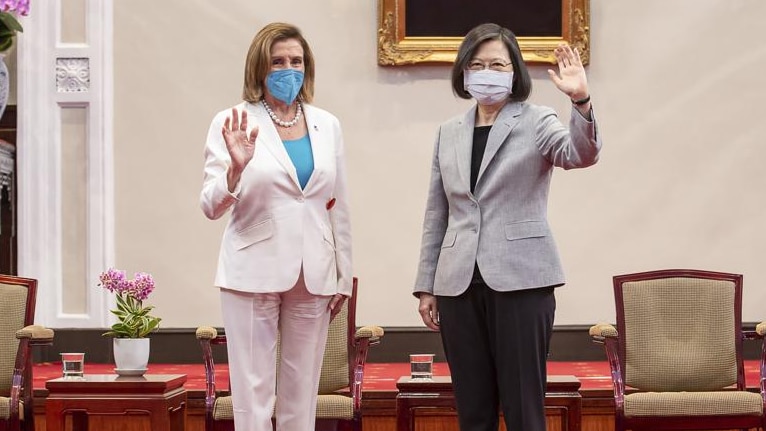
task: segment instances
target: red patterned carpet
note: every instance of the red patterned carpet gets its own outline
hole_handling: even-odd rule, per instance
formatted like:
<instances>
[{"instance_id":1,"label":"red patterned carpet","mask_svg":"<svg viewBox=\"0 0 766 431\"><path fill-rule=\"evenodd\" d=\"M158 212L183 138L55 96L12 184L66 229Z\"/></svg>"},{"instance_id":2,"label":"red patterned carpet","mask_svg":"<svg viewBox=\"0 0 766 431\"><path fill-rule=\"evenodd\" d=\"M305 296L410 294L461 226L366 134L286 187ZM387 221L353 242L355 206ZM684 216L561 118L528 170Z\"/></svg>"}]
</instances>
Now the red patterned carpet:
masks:
<instances>
[{"instance_id":1,"label":"red patterned carpet","mask_svg":"<svg viewBox=\"0 0 766 431\"><path fill-rule=\"evenodd\" d=\"M548 371L549 375L575 375L581 382L583 391L594 390L611 390L608 362L603 362L548 362ZM409 363L368 363L366 366L363 386L365 391L395 391L398 378L409 374ZM185 385L187 390L195 390L204 389L204 368L202 364L149 364L148 374L187 374L187 381ZM46 363L36 364L34 368L34 389L44 389L46 380L61 377L61 362ZM745 361L745 369L746 379L749 387L757 387L759 380L759 361ZM113 364L85 363L85 374L113 374ZM228 369L226 364L217 364L217 381L224 383L228 381ZM449 371L446 363L434 363L434 374L438 376L449 375Z\"/></svg>"}]
</instances>

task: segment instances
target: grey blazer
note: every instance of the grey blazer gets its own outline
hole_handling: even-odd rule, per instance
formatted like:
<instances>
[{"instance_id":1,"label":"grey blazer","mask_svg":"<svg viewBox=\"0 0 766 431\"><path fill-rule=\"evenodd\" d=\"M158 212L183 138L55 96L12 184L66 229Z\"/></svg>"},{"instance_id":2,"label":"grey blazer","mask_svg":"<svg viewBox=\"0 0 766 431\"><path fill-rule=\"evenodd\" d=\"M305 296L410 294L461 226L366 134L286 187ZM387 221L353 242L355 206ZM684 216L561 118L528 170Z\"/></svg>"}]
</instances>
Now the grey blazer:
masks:
<instances>
[{"instance_id":1,"label":"grey blazer","mask_svg":"<svg viewBox=\"0 0 766 431\"><path fill-rule=\"evenodd\" d=\"M487 285L496 291L509 291L548 286L562 285L565 281L556 246L547 221L547 201L553 166L567 169L587 167L597 162L601 145L594 116L590 122L573 108L568 131L561 123L552 109L527 103L510 102L501 110L490 132L474 192L470 191L471 157L476 108L441 125L436 138L422 238L420 258L414 293L424 292L445 296L456 296L468 289L476 262Z\"/></svg>"}]
</instances>

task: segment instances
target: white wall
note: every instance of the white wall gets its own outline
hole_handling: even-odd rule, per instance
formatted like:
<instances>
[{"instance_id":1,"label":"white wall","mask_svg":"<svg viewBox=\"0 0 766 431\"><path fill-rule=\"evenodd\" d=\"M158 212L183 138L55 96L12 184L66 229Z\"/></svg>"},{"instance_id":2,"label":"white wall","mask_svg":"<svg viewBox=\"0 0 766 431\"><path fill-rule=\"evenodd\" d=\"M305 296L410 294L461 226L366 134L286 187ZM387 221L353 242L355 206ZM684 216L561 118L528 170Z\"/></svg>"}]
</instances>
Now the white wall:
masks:
<instances>
[{"instance_id":1,"label":"white wall","mask_svg":"<svg viewBox=\"0 0 766 431\"><path fill-rule=\"evenodd\" d=\"M438 124L470 106L451 95L448 66L381 68L376 65L376 2L355 0L211 1L203 0L115 0L115 66L116 253L117 267L152 272L159 284L150 300L168 328L221 323L217 290L211 286L224 221L208 222L198 208L205 134L214 112L239 102L245 54L255 31L270 21L286 21L299 25L310 42L318 61L316 104L336 114L344 125L351 185L355 270L360 279L358 322L394 326L420 326L415 300L410 293L419 252L420 232L434 133ZM761 305L766 298L766 232L760 227L766 208L763 191L766 177L759 165L766 158L763 77L766 66L766 47L759 36L766 5L762 0L591 0L591 63L588 70L596 115L605 145L600 164L583 171L555 172L549 214L568 276L568 286L558 290L557 324L583 324L614 319L611 278L615 274L674 266L745 273L745 321L766 318ZM567 119L569 103L548 80L544 66L535 66L532 102L552 106Z\"/></svg>"}]
</instances>

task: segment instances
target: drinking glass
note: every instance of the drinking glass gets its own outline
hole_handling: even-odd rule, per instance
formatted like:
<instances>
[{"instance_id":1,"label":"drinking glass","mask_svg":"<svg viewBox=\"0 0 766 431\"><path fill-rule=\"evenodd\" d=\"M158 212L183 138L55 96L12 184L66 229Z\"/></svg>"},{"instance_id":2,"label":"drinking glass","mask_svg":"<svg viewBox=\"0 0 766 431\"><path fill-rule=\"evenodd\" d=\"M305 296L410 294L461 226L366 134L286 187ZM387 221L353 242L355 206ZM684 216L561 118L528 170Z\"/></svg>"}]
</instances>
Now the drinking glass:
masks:
<instances>
[{"instance_id":1,"label":"drinking glass","mask_svg":"<svg viewBox=\"0 0 766 431\"><path fill-rule=\"evenodd\" d=\"M63 372L63 378L82 378L84 375L84 353L61 353Z\"/></svg>"},{"instance_id":2,"label":"drinking glass","mask_svg":"<svg viewBox=\"0 0 766 431\"><path fill-rule=\"evenodd\" d=\"M411 379L432 379L433 375L433 362L434 354L410 354L411 374Z\"/></svg>"}]
</instances>

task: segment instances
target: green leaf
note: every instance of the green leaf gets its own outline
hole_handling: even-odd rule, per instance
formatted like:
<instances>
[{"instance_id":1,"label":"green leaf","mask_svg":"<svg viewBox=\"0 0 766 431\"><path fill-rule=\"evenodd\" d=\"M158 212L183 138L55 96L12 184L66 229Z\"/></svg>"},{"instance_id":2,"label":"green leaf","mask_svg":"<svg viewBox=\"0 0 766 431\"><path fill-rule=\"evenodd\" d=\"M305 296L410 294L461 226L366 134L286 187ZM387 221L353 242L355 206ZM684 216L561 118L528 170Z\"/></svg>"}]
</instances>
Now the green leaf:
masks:
<instances>
[{"instance_id":1,"label":"green leaf","mask_svg":"<svg viewBox=\"0 0 766 431\"><path fill-rule=\"evenodd\" d=\"M123 332L127 330L128 328L124 323L120 322L113 324L111 328L114 331L119 332Z\"/></svg>"},{"instance_id":2,"label":"green leaf","mask_svg":"<svg viewBox=\"0 0 766 431\"><path fill-rule=\"evenodd\" d=\"M128 311L129 308L123 296L118 294L116 297L116 302L118 309L126 311Z\"/></svg>"},{"instance_id":3,"label":"green leaf","mask_svg":"<svg viewBox=\"0 0 766 431\"><path fill-rule=\"evenodd\" d=\"M116 310L110 310L111 313L115 315L122 320L123 319L127 316L127 313L122 311Z\"/></svg>"},{"instance_id":4,"label":"green leaf","mask_svg":"<svg viewBox=\"0 0 766 431\"><path fill-rule=\"evenodd\" d=\"M128 315L123 321L124 326L131 328L135 328L138 324L138 317L134 315Z\"/></svg>"},{"instance_id":5,"label":"green leaf","mask_svg":"<svg viewBox=\"0 0 766 431\"><path fill-rule=\"evenodd\" d=\"M0 35L0 52L3 52L7 50L12 46L13 42L13 38L11 37L5 37L2 35Z\"/></svg>"},{"instance_id":6,"label":"green leaf","mask_svg":"<svg viewBox=\"0 0 766 431\"><path fill-rule=\"evenodd\" d=\"M131 338L133 332L130 327L127 326L120 322L113 324L110 331L104 334L105 335L115 336L121 338Z\"/></svg>"},{"instance_id":7,"label":"green leaf","mask_svg":"<svg viewBox=\"0 0 766 431\"><path fill-rule=\"evenodd\" d=\"M139 334L140 337L144 337L158 328L159 324L161 320L162 319L158 318L150 317L152 318L147 318L144 328Z\"/></svg>"},{"instance_id":8,"label":"green leaf","mask_svg":"<svg viewBox=\"0 0 766 431\"><path fill-rule=\"evenodd\" d=\"M23 32L23 28L17 19L10 13L4 12L0 12L0 22L8 28L14 31Z\"/></svg>"}]
</instances>

